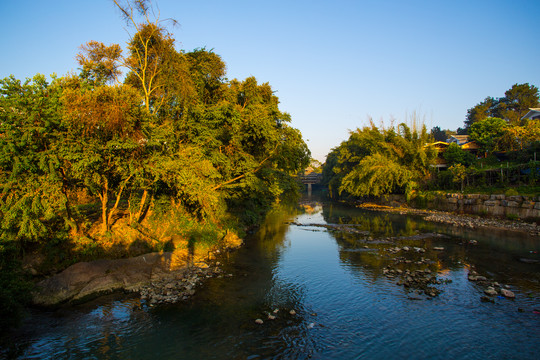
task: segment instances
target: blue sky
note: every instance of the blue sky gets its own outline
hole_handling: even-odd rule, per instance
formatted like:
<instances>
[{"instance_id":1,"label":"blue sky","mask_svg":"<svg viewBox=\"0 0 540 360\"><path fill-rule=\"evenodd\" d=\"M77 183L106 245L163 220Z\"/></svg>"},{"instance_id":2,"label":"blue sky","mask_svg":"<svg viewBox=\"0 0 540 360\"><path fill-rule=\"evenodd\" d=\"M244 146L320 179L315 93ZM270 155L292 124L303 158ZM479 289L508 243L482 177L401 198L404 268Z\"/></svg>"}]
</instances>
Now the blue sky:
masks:
<instances>
[{"instance_id":1,"label":"blue sky","mask_svg":"<svg viewBox=\"0 0 540 360\"><path fill-rule=\"evenodd\" d=\"M540 56L538 19L540 4L539 0L487 1L482 0L370 1L294 1L239 1L209 0L187 1L159 0L160 18L174 17L180 25L171 29L178 49L191 50L201 47L214 50L227 63L228 79L255 76L259 82L269 82L280 98L280 109L292 115L292 126L301 130L315 158L323 161L330 150L348 137L348 131L366 125L369 117L388 124L392 118L400 122L416 114L429 127L438 126L454 130L463 125L467 110L488 96L501 97L514 83L527 83L540 87ZM90 40L125 45L128 35L118 12L109 0L76 1L72 0L0 0L0 78L12 75L21 79L40 73L63 75L78 68L74 58L80 45Z\"/></svg>"}]
</instances>

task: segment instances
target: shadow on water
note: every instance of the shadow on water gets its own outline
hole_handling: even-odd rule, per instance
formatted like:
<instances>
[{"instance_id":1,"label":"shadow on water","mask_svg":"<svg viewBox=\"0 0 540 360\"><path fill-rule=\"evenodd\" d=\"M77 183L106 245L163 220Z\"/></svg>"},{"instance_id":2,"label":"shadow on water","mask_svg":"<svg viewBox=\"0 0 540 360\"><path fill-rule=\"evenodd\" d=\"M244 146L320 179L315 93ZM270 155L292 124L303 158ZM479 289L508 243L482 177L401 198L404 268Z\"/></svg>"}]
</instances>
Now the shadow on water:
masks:
<instances>
[{"instance_id":1,"label":"shadow on water","mask_svg":"<svg viewBox=\"0 0 540 360\"><path fill-rule=\"evenodd\" d=\"M458 358L532 358L536 352L540 315L534 312L540 305L540 272L537 264L523 263L518 260L539 249L540 239L504 232L463 230L449 226L429 223L417 217L373 212L322 202L313 196L293 205L281 205L270 212L258 232L246 239L244 247L221 260L224 275L208 280L188 302L151 308L135 297L108 297L80 306L48 312L36 311L14 338L9 358L177 359L247 359ZM485 288L494 282L506 286L516 294L514 301L496 295L487 303L481 301ZM467 274L472 270L487 278L485 284L467 280Z\"/></svg>"}]
</instances>

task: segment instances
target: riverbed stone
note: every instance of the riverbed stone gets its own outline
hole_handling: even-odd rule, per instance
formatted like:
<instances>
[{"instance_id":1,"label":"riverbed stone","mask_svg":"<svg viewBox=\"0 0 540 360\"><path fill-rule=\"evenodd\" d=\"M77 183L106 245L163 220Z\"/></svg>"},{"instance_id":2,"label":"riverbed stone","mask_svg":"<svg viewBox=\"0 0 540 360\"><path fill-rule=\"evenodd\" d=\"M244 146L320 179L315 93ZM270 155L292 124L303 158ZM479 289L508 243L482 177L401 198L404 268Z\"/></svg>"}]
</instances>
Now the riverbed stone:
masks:
<instances>
[{"instance_id":1,"label":"riverbed stone","mask_svg":"<svg viewBox=\"0 0 540 360\"><path fill-rule=\"evenodd\" d=\"M507 289L502 288L501 290L501 294L506 297L509 298L515 298L515 294L511 291Z\"/></svg>"},{"instance_id":2,"label":"riverbed stone","mask_svg":"<svg viewBox=\"0 0 540 360\"><path fill-rule=\"evenodd\" d=\"M484 290L484 292L485 294L490 296L494 296L498 294L496 290L492 287L489 287Z\"/></svg>"}]
</instances>

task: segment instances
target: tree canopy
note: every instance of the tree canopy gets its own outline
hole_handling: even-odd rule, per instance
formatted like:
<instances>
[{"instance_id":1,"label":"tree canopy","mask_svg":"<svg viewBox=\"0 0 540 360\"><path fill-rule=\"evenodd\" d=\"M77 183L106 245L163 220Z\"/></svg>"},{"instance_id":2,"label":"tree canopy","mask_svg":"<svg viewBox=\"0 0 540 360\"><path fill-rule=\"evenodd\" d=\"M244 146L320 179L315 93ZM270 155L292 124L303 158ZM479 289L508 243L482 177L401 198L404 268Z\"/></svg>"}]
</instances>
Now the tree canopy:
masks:
<instances>
[{"instance_id":1,"label":"tree canopy","mask_svg":"<svg viewBox=\"0 0 540 360\"><path fill-rule=\"evenodd\" d=\"M429 167L435 155L434 151L425 145L429 142L429 136L425 127L416 125L411 126L402 123L395 127L377 127L372 123L368 126L351 132L349 139L329 153L323 169L323 180L329 187L332 196L347 194L355 196L377 196L392 193L409 193L429 178Z\"/></svg>"},{"instance_id":2,"label":"tree canopy","mask_svg":"<svg viewBox=\"0 0 540 360\"><path fill-rule=\"evenodd\" d=\"M490 117L502 118L508 123L514 125L520 125L521 119L531 108L539 107L539 91L536 86L525 83L523 84L514 84L510 89L505 92L505 96L500 98L488 97L484 100L473 107L467 110L467 114L465 122L465 130L468 130L475 123Z\"/></svg>"},{"instance_id":3,"label":"tree canopy","mask_svg":"<svg viewBox=\"0 0 540 360\"><path fill-rule=\"evenodd\" d=\"M204 48L191 51L177 50L173 36L159 19L152 17L151 4L145 1L115 2L133 31L124 51L119 44L106 45L92 40L81 46L77 60L81 66L79 74L53 79L49 84L41 74L24 82L11 77L0 81L0 183L3 188L0 198L1 240L42 241L66 226L75 232L85 231L85 223L78 214L79 205L72 194L82 191L99 200L101 233L108 233L115 218L128 211L133 221L140 223L148 206L158 199L168 199L171 206L179 207L199 221L218 222L226 210L233 212L245 202L258 203L253 210L261 209L278 200L284 192L298 190L293 176L309 164L310 153L299 131L290 126L290 115L278 109L279 100L269 83L259 83L255 77L227 80L225 63L218 54Z\"/></svg>"}]
</instances>

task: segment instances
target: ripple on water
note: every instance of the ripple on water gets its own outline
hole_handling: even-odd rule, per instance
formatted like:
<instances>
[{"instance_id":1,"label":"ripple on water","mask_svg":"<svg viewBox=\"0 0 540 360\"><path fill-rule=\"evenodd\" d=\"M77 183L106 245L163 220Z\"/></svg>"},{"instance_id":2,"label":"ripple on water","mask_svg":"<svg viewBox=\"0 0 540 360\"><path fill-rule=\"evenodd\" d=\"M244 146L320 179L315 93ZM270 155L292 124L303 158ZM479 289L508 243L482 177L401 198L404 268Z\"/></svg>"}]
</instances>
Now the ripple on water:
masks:
<instances>
[{"instance_id":1,"label":"ripple on water","mask_svg":"<svg viewBox=\"0 0 540 360\"><path fill-rule=\"evenodd\" d=\"M539 316L531 311L540 307L537 274L527 264L516 267L507 253L514 251L514 240L503 239L504 247L491 238L484 239L475 233L468 232L467 237L479 239L476 247L459 245L459 234L451 238L422 243L422 247L443 246L445 251L428 255L434 260L431 271L445 270L440 276L453 282L438 286L443 292L432 300L410 300L408 290L382 275L382 269L393 261L387 252L343 251L364 247L356 242L365 237L353 235L341 236L335 231L306 231L299 226L290 226L283 232L271 232L232 255L227 271L235 274L232 278L212 279L187 303L138 310L134 299L112 300L54 313L35 314L31 330L24 333L18 344L26 349L19 358L61 359L82 358L177 359L256 359L447 358L514 358L531 359L537 357ZM419 231L426 225L405 217L367 214L358 210L333 207L296 219L298 223L355 223L363 231L398 234ZM495 298L495 303L482 303L483 287L466 279L470 266L498 281L509 284L518 297L514 300ZM280 308L275 320L267 320L267 314ZM429 232L447 230L430 225ZM527 248L540 243L528 239ZM399 246L417 246L418 242L409 244L405 241ZM256 317L265 320L262 325L255 324ZM289 314L289 309L295 309L296 315Z\"/></svg>"}]
</instances>

